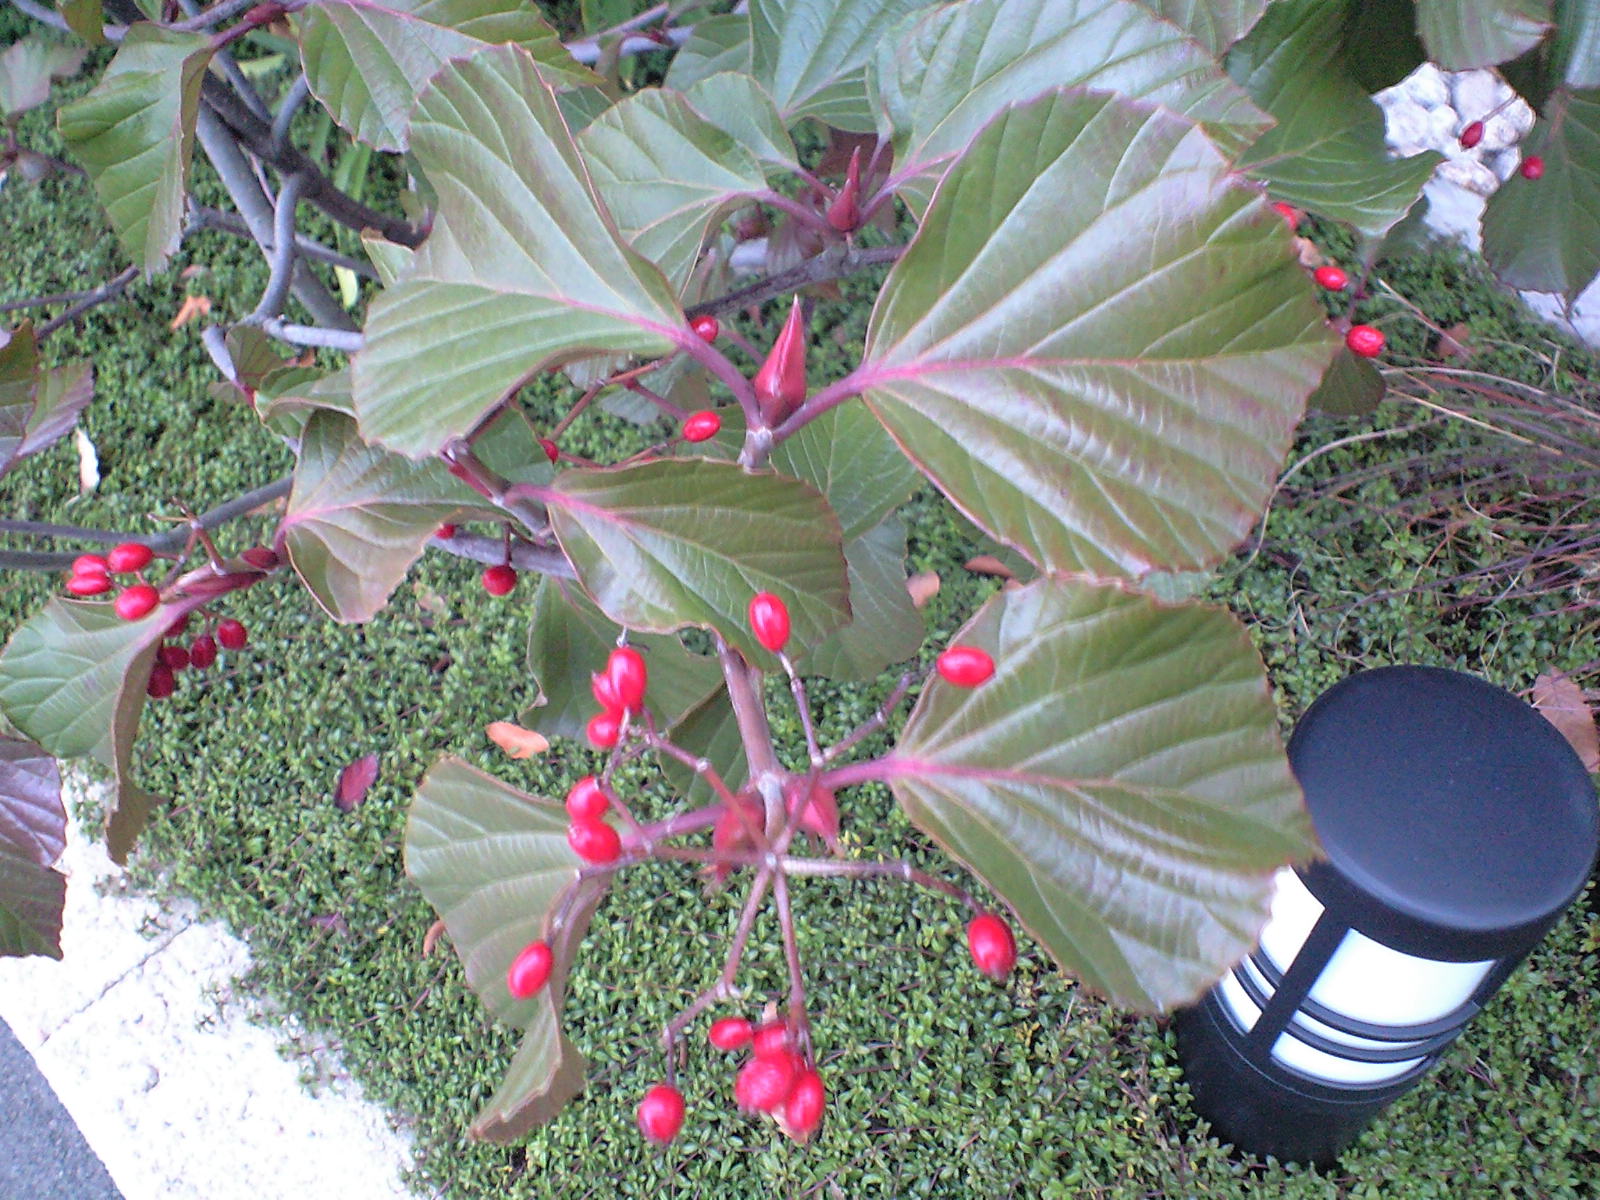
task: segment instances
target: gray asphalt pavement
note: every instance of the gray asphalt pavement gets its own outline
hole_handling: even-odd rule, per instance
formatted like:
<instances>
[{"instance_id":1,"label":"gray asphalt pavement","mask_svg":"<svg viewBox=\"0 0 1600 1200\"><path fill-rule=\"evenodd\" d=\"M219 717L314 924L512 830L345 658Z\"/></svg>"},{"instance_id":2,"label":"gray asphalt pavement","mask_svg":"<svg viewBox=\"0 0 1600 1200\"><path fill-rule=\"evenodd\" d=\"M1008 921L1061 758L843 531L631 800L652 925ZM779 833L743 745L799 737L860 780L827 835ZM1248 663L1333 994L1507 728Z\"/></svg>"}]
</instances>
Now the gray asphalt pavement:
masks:
<instances>
[{"instance_id":1,"label":"gray asphalt pavement","mask_svg":"<svg viewBox=\"0 0 1600 1200\"><path fill-rule=\"evenodd\" d=\"M0 1200L124 1200L119 1190L27 1052L4 1022L0 1020Z\"/></svg>"}]
</instances>

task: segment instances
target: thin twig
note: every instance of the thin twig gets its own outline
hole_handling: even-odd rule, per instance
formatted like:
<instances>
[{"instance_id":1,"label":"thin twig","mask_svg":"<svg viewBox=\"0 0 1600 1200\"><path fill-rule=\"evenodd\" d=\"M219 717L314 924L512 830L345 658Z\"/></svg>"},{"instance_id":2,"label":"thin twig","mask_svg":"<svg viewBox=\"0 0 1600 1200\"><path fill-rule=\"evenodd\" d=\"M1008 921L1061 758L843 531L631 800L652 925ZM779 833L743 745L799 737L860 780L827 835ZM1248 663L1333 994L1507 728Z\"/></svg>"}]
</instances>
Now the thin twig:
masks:
<instances>
[{"instance_id":1,"label":"thin twig","mask_svg":"<svg viewBox=\"0 0 1600 1200\"><path fill-rule=\"evenodd\" d=\"M305 73L300 73L291 85L280 102L278 111L273 120L271 131L271 144L275 152L280 152L288 143L290 128L296 114L310 95L309 81Z\"/></svg>"},{"instance_id":2,"label":"thin twig","mask_svg":"<svg viewBox=\"0 0 1600 1200\"><path fill-rule=\"evenodd\" d=\"M285 323L280 319L273 318L261 323L263 331L282 341L301 346L330 348L348 353L359 351L364 346L364 336L358 331L334 329Z\"/></svg>"},{"instance_id":3,"label":"thin twig","mask_svg":"<svg viewBox=\"0 0 1600 1200\"><path fill-rule=\"evenodd\" d=\"M280 315L288 296L293 270L297 261L297 248L294 234L295 208L310 182L307 176L296 174L287 177L283 182L276 200L269 281L254 312L247 319L250 323L259 324Z\"/></svg>"},{"instance_id":4,"label":"thin twig","mask_svg":"<svg viewBox=\"0 0 1600 1200\"><path fill-rule=\"evenodd\" d=\"M908 670L900 679L888 697L876 712L842 739L831 746L823 753L824 764L831 763L865 739L885 726L906 695L912 685L921 673Z\"/></svg>"},{"instance_id":5,"label":"thin twig","mask_svg":"<svg viewBox=\"0 0 1600 1200\"><path fill-rule=\"evenodd\" d=\"M903 244L885 247L853 248L827 251L790 268L705 302L690 306L685 310L687 317L736 311L774 297L792 293L810 285L839 279L871 266L895 262L905 250Z\"/></svg>"},{"instance_id":6,"label":"thin twig","mask_svg":"<svg viewBox=\"0 0 1600 1200\"><path fill-rule=\"evenodd\" d=\"M171 28L188 32L201 31L233 18L254 7L260 0L222 0L209 8L198 12L170 26Z\"/></svg>"},{"instance_id":7,"label":"thin twig","mask_svg":"<svg viewBox=\"0 0 1600 1200\"><path fill-rule=\"evenodd\" d=\"M294 238L298 254L302 257L345 268L362 277L377 280L379 275L369 263L344 254L306 235L297 233ZM204 229L210 229L246 237L254 237L249 226L241 214L207 207L197 207L191 211L185 235ZM261 246L264 251L272 251L274 243L268 243Z\"/></svg>"},{"instance_id":8,"label":"thin twig","mask_svg":"<svg viewBox=\"0 0 1600 1200\"><path fill-rule=\"evenodd\" d=\"M70 307L38 327L35 334L36 340L41 340L58 329L72 322L90 309L119 295L139 274L138 266L130 266L107 282L85 293Z\"/></svg>"}]
</instances>

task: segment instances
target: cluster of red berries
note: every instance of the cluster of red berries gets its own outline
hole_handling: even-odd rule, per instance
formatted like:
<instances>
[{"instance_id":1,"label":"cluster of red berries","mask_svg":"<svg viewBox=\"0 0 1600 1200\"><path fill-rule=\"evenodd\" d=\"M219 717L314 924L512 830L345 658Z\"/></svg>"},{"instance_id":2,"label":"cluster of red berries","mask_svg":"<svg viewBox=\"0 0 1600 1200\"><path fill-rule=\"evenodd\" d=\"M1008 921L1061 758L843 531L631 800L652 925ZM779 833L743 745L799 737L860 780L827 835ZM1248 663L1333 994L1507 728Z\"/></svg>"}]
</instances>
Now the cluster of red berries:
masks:
<instances>
[{"instance_id":1,"label":"cluster of red berries","mask_svg":"<svg viewBox=\"0 0 1600 1200\"><path fill-rule=\"evenodd\" d=\"M105 555L91 553L80 555L74 560L66 582L66 590L74 596L87 597L103 594L113 589L112 575L138 575L154 560L154 554L148 545L130 542L116 545ZM160 598L155 589L141 581L124 589L116 599L118 615L128 619L138 619L153 609Z\"/></svg>"},{"instance_id":2,"label":"cluster of red berries","mask_svg":"<svg viewBox=\"0 0 1600 1200\"><path fill-rule=\"evenodd\" d=\"M179 640L187 628L190 619L187 614L173 623L166 631L151 670L146 689L149 696L157 699L169 697L175 691L177 674L191 667L201 671L210 667L216 662L219 647L232 651L243 649L248 642L248 631L244 624L233 618L224 618L216 624L214 633L204 631L185 647Z\"/></svg>"},{"instance_id":3,"label":"cluster of red berries","mask_svg":"<svg viewBox=\"0 0 1600 1200\"><path fill-rule=\"evenodd\" d=\"M612 651L603 670L591 675L591 692L600 709L587 723L586 736L596 749L607 750L617 745L627 713L641 711L648 682L648 670L643 656L632 647L618 647Z\"/></svg>"}]
</instances>

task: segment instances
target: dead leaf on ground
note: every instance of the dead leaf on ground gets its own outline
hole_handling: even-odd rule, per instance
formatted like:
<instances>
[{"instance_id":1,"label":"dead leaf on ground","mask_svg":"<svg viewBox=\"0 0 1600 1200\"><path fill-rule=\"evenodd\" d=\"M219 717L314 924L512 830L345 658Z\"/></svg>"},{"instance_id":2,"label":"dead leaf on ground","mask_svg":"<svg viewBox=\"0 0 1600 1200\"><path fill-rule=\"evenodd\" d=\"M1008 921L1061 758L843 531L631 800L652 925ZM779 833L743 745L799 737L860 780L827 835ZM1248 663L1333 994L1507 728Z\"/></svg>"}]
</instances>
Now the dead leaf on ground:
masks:
<instances>
[{"instance_id":1,"label":"dead leaf on ground","mask_svg":"<svg viewBox=\"0 0 1600 1200\"><path fill-rule=\"evenodd\" d=\"M524 759L549 750L549 742L543 735L510 722L498 721L487 726L487 736L513 759Z\"/></svg>"},{"instance_id":2,"label":"dead leaf on ground","mask_svg":"<svg viewBox=\"0 0 1600 1200\"><path fill-rule=\"evenodd\" d=\"M440 937L446 933L446 926L443 919L437 919L426 932L422 943L422 956L426 957L432 954Z\"/></svg>"},{"instance_id":3,"label":"dead leaf on ground","mask_svg":"<svg viewBox=\"0 0 1600 1200\"><path fill-rule=\"evenodd\" d=\"M209 314L212 306L210 298L202 294L193 294L185 297L176 315L169 323L169 330L175 330L195 319Z\"/></svg>"},{"instance_id":4,"label":"dead leaf on ground","mask_svg":"<svg viewBox=\"0 0 1600 1200\"><path fill-rule=\"evenodd\" d=\"M936 571L924 571L909 577L906 582L914 608L921 609L940 591L941 580Z\"/></svg>"},{"instance_id":5,"label":"dead leaf on ground","mask_svg":"<svg viewBox=\"0 0 1600 1200\"><path fill-rule=\"evenodd\" d=\"M1535 680L1532 691L1532 704L1565 737L1590 773L1600 772L1600 735L1593 713L1588 705L1582 688L1561 671L1551 671L1542 674Z\"/></svg>"},{"instance_id":6,"label":"dead leaf on ground","mask_svg":"<svg viewBox=\"0 0 1600 1200\"><path fill-rule=\"evenodd\" d=\"M1472 353L1468 337L1471 329L1464 323L1458 323L1443 330L1436 340L1434 349L1437 357L1446 362L1470 359Z\"/></svg>"},{"instance_id":7,"label":"dead leaf on ground","mask_svg":"<svg viewBox=\"0 0 1600 1200\"><path fill-rule=\"evenodd\" d=\"M1005 579L1015 579L1015 572L997 557L990 555L979 555L968 560L964 565L970 571L979 574L998 576Z\"/></svg>"},{"instance_id":8,"label":"dead leaf on ground","mask_svg":"<svg viewBox=\"0 0 1600 1200\"><path fill-rule=\"evenodd\" d=\"M335 802L340 811L348 813L360 804L378 776L379 760L377 754L369 754L348 764L341 772L336 789Z\"/></svg>"}]
</instances>

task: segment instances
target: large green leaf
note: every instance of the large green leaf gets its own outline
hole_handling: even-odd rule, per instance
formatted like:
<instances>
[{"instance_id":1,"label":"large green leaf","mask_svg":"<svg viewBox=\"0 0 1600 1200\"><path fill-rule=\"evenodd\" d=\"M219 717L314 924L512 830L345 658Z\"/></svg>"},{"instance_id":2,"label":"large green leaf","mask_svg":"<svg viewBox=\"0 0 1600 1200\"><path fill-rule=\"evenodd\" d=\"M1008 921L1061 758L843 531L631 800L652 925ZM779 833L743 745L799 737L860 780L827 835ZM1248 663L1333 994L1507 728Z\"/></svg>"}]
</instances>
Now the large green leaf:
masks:
<instances>
[{"instance_id":1,"label":"large green leaf","mask_svg":"<svg viewBox=\"0 0 1600 1200\"><path fill-rule=\"evenodd\" d=\"M748 763L736 716L725 688L719 688L686 714L672 732L672 739L678 747L708 762L728 788L738 792L748 779ZM660 754L660 763L667 778L689 807L707 804L719 798L702 778L675 759Z\"/></svg>"},{"instance_id":2,"label":"large green leaf","mask_svg":"<svg viewBox=\"0 0 1600 1200\"><path fill-rule=\"evenodd\" d=\"M889 275L872 316L859 381L866 401L903 448L973 521L1047 570L1137 576L1152 570L1202 569L1219 561L1254 523L1279 470L1306 398L1322 376L1335 346L1277 216L1234 179L1226 161L1196 127L1170 113L1100 94L1054 93L1003 113L950 169L916 239Z\"/></svg>"},{"instance_id":3,"label":"large green leaf","mask_svg":"<svg viewBox=\"0 0 1600 1200\"><path fill-rule=\"evenodd\" d=\"M541 580L535 599L527 654L528 669L539 694L521 720L550 736L580 737L597 707L590 688L590 675L602 670L619 632L619 627L591 604L578 588L547 576ZM676 636L632 633L627 640L646 657L649 671L647 702L660 728L669 728L723 685L720 669L714 658L689 652Z\"/></svg>"},{"instance_id":4,"label":"large green leaf","mask_svg":"<svg viewBox=\"0 0 1600 1200\"><path fill-rule=\"evenodd\" d=\"M766 190L764 171L749 151L728 133L697 114L681 94L656 88L638 92L600 115L580 134L579 145L601 198L631 247L658 266L676 292L682 290L698 258L708 228L743 197Z\"/></svg>"},{"instance_id":5,"label":"large green leaf","mask_svg":"<svg viewBox=\"0 0 1600 1200\"><path fill-rule=\"evenodd\" d=\"M0 330L0 476L4 474L24 458L52 444L70 430L93 396L92 368L85 362L74 362L40 371L36 339L30 322L25 321L15 331Z\"/></svg>"},{"instance_id":6,"label":"large green leaf","mask_svg":"<svg viewBox=\"0 0 1600 1200\"><path fill-rule=\"evenodd\" d=\"M1600 271L1600 90L1576 91L1561 87L1550 96L1539 121L1523 146L1524 154L1540 154L1545 160L1545 175L1536 181L1513 175L1489 200L1483 218L1484 255L1497 276L1509 286L1577 297Z\"/></svg>"},{"instance_id":7,"label":"large green leaf","mask_svg":"<svg viewBox=\"0 0 1600 1200\"><path fill-rule=\"evenodd\" d=\"M1552 0L1416 0L1416 29L1432 61L1444 70L1461 70L1494 66L1519 56L1539 43L1551 27Z\"/></svg>"},{"instance_id":8,"label":"large green leaf","mask_svg":"<svg viewBox=\"0 0 1600 1200\"><path fill-rule=\"evenodd\" d=\"M381 150L403 150L409 143L408 117L413 104L429 79L451 58L463 57L486 43L514 43L531 52L546 80L561 87L597 83L597 76L573 60L548 22L526 0L387 0L382 5L366 0L318 0L296 14L304 69L313 93L352 136Z\"/></svg>"},{"instance_id":9,"label":"large green leaf","mask_svg":"<svg viewBox=\"0 0 1600 1200\"><path fill-rule=\"evenodd\" d=\"M78 70L87 51L83 48L52 44L37 33L30 33L0 52L0 118L14 117L48 100L51 79L69 77Z\"/></svg>"},{"instance_id":10,"label":"large green leaf","mask_svg":"<svg viewBox=\"0 0 1600 1200\"><path fill-rule=\"evenodd\" d=\"M62 804L60 775L55 761L34 743L0 735L0 956L44 955L61 958L60 940L66 879L53 865L64 851L66 814Z\"/></svg>"},{"instance_id":11,"label":"large green leaf","mask_svg":"<svg viewBox=\"0 0 1600 1200\"><path fill-rule=\"evenodd\" d=\"M1318 849L1278 735L1275 708L1259 658L1241 626L1224 611L1198 606L1169 607L1122 589L1043 579L994 596L952 641L985 649L998 664L994 677L975 689L961 689L935 678L924 691L889 762L892 788L912 820L985 880L1062 966L1121 1005L1158 1012L1192 1000L1252 947L1268 913L1272 874L1284 863L1311 858Z\"/></svg>"},{"instance_id":12,"label":"large green leaf","mask_svg":"<svg viewBox=\"0 0 1600 1200\"><path fill-rule=\"evenodd\" d=\"M732 13L707 17L694 22L689 39L677 50L665 80L666 85L683 91L704 79L723 72L749 73L751 60L751 33L749 17L744 13Z\"/></svg>"},{"instance_id":13,"label":"large green leaf","mask_svg":"<svg viewBox=\"0 0 1600 1200\"><path fill-rule=\"evenodd\" d=\"M199 602L161 606L140 621L119 620L108 603L54 599L15 631L0 656L0 708L17 728L57 758L91 757L115 771L115 805L107 823L107 848L114 861L123 863L158 798L144 791L131 778L131 750L146 696L146 681L162 636L173 621Z\"/></svg>"},{"instance_id":14,"label":"large green leaf","mask_svg":"<svg viewBox=\"0 0 1600 1200\"><path fill-rule=\"evenodd\" d=\"M441 459L414 461L360 441L353 419L333 411L314 410L300 439L300 453L282 527L292 565L320 605L338 622L364 622L377 614L443 522L476 496L450 475Z\"/></svg>"},{"instance_id":15,"label":"large green leaf","mask_svg":"<svg viewBox=\"0 0 1600 1200\"><path fill-rule=\"evenodd\" d=\"M1163 104L1201 123L1230 157L1239 154L1271 122L1222 71L1216 60L1176 28L1131 0L968 0L940 7L907 24L879 46L873 82L884 118L896 139L896 170L903 173L924 167L901 186L902 194L919 209L925 206L945 160L963 148L978 130L1009 104L1030 100L1052 87L1083 86Z\"/></svg>"},{"instance_id":16,"label":"large green leaf","mask_svg":"<svg viewBox=\"0 0 1600 1200\"><path fill-rule=\"evenodd\" d=\"M846 539L856 538L876 526L911 497L919 478L915 467L863 405L845 404L830 410L775 447L770 457L771 465L784 474L810 483L823 493L838 518Z\"/></svg>"},{"instance_id":17,"label":"large green leaf","mask_svg":"<svg viewBox=\"0 0 1600 1200\"><path fill-rule=\"evenodd\" d=\"M905 568L906 540L904 525L897 516L889 516L877 525L858 534L848 535L843 548L848 570L851 622L804 655L799 664L802 671L832 678L864 682L874 679L889 665L909 659L917 652L925 633L924 621L910 599Z\"/></svg>"},{"instance_id":18,"label":"large green leaf","mask_svg":"<svg viewBox=\"0 0 1600 1200\"><path fill-rule=\"evenodd\" d=\"M85 167L116 233L130 255L149 274L161 269L181 239L189 167L201 84L213 50L211 36L138 23L130 27L110 65L93 91L59 110L57 119L61 136Z\"/></svg>"},{"instance_id":19,"label":"large green leaf","mask_svg":"<svg viewBox=\"0 0 1600 1200\"><path fill-rule=\"evenodd\" d=\"M1308 408L1338 416L1365 415L1374 411L1384 398L1386 386L1383 376L1371 359L1356 355L1341 344L1320 385L1308 399Z\"/></svg>"},{"instance_id":20,"label":"large green leaf","mask_svg":"<svg viewBox=\"0 0 1600 1200\"><path fill-rule=\"evenodd\" d=\"M928 0L750 0L749 13L751 36L750 73L767 89L788 125L808 116L849 132L871 132L875 125L866 82L866 67L898 21L911 11L927 6Z\"/></svg>"},{"instance_id":21,"label":"large green leaf","mask_svg":"<svg viewBox=\"0 0 1600 1200\"><path fill-rule=\"evenodd\" d=\"M733 464L693 459L652 462L618 469L564 471L545 495L553 528L587 592L612 621L646 632L669 633L692 625L716 630L753 662L773 663L748 630L747 606L754 593L772 591L788 603L795 647L811 646L848 621L847 581L839 523L820 494L809 485L773 474L751 474Z\"/></svg>"},{"instance_id":22,"label":"large green leaf","mask_svg":"<svg viewBox=\"0 0 1600 1200\"><path fill-rule=\"evenodd\" d=\"M1600 89L1600 8L1590 0L1555 0L1556 29L1550 48L1550 66L1557 80L1575 89Z\"/></svg>"},{"instance_id":23,"label":"large green leaf","mask_svg":"<svg viewBox=\"0 0 1600 1200\"><path fill-rule=\"evenodd\" d=\"M1140 0L1143 4L1167 20L1177 25L1215 57L1219 58L1254 26L1268 6L1271 0Z\"/></svg>"},{"instance_id":24,"label":"large green leaf","mask_svg":"<svg viewBox=\"0 0 1600 1200\"><path fill-rule=\"evenodd\" d=\"M412 805L405 833L406 869L442 919L471 986L496 1018L525 1031L506 1080L474 1123L474 1135L502 1140L551 1117L582 1087L584 1059L559 1031L559 1013L571 958L601 892L591 884L558 937L550 922L566 894L578 884L579 861L566 842L567 815L559 802L526 794L455 758L443 758L425 774ZM531 940L550 939L557 960L548 985L531 999L517 1000L508 991L505 974L516 956Z\"/></svg>"},{"instance_id":25,"label":"large green leaf","mask_svg":"<svg viewBox=\"0 0 1600 1200\"><path fill-rule=\"evenodd\" d=\"M1382 114L1352 75L1344 53L1344 6L1324 0L1277 0L1250 34L1230 50L1227 62L1229 72L1278 123L1247 152L1240 164L1268 185L1274 196L1377 237L1410 210L1441 157L1430 151L1399 160L1389 158Z\"/></svg>"},{"instance_id":26,"label":"large green leaf","mask_svg":"<svg viewBox=\"0 0 1600 1200\"><path fill-rule=\"evenodd\" d=\"M793 143L771 98L751 76L740 72L725 71L697 81L684 91L684 99L705 119L731 136L765 166L792 173L796 164L796 152Z\"/></svg>"},{"instance_id":27,"label":"large green leaf","mask_svg":"<svg viewBox=\"0 0 1600 1200\"><path fill-rule=\"evenodd\" d=\"M439 196L434 230L399 281L373 301L363 349L353 359L353 394L364 438L414 457L430 454L471 429L503 397L540 370L595 353L665 354L689 333L671 287L655 268L623 242L601 204L548 86L525 51L510 46L490 48L451 63L434 78L412 117L412 153Z\"/></svg>"}]
</instances>

